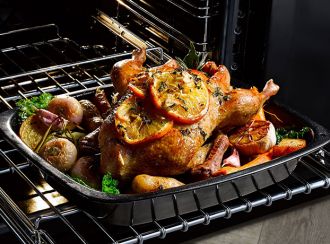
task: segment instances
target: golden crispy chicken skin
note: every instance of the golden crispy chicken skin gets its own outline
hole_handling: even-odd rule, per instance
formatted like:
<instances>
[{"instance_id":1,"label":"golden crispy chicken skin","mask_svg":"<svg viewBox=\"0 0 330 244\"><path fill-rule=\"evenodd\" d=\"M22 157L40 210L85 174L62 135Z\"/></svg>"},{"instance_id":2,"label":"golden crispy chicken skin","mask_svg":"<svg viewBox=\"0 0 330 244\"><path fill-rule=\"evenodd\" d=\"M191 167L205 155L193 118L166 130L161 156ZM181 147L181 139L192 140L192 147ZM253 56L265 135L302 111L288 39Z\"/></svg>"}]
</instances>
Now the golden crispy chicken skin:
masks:
<instances>
[{"instance_id":1,"label":"golden crispy chicken skin","mask_svg":"<svg viewBox=\"0 0 330 244\"><path fill-rule=\"evenodd\" d=\"M127 87L128 84L131 77L143 71L144 70L143 65L143 64L146 60L146 50L144 49L138 49L133 51L131 59L127 59L119 61L120 62L115 63L111 71L111 78L113 82L113 84L117 92L121 95L125 94Z\"/></svg>"},{"instance_id":2,"label":"golden crispy chicken skin","mask_svg":"<svg viewBox=\"0 0 330 244\"><path fill-rule=\"evenodd\" d=\"M137 49L132 52L132 58L119 61L119 62L115 63L111 71L111 77L114 86L116 90L119 94L121 96L125 94L130 80L133 76L138 74L144 71L145 69L143 65L146 60L146 49ZM154 72L157 71L168 71L173 70L179 67L178 63L173 59L171 59L163 65L151 68L150 71Z\"/></svg>"},{"instance_id":3,"label":"golden crispy chicken skin","mask_svg":"<svg viewBox=\"0 0 330 244\"><path fill-rule=\"evenodd\" d=\"M199 122L188 125L183 125L175 124L171 130L163 137L154 141L139 145L130 146L119 140L115 132L115 128L113 116L109 116L105 121L101 127L99 137L99 144L101 152L101 172L110 172L115 178L123 180L130 180L135 176L141 174L147 174L161 176L171 176L181 174L191 169L195 165L191 161L215 129L220 129L239 126L246 124L258 111L269 97L276 94L279 88L272 80L268 81L263 91L259 93L256 88L246 89L232 89L230 85L230 76L228 71L223 65L206 83L209 91L209 107L207 113Z\"/></svg>"}]
</instances>

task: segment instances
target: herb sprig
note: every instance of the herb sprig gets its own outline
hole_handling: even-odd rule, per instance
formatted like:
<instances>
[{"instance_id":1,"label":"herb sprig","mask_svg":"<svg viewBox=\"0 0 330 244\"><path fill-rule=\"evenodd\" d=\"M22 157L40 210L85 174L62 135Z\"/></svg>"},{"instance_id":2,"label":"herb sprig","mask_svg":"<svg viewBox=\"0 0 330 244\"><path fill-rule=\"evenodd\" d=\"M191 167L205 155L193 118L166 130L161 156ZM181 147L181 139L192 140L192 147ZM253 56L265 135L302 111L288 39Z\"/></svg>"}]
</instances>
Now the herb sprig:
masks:
<instances>
[{"instance_id":1,"label":"herb sprig","mask_svg":"<svg viewBox=\"0 0 330 244\"><path fill-rule=\"evenodd\" d=\"M295 129L277 128L276 131L276 144L278 144L281 140L285 138L296 139L302 139L306 138L307 135L312 132L312 129L309 127L304 127L299 130Z\"/></svg>"},{"instance_id":2,"label":"herb sprig","mask_svg":"<svg viewBox=\"0 0 330 244\"><path fill-rule=\"evenodd\" d=\"M115 195L120 194L120 192L118 188L118 181L115 179L113 179L111 173L108 173L104 175L102 179L102 192L104 192L108 194L112 194Z\"/></svg>"},{"instance_id":3,"label":"herb sprig","mask_svg":"<svg viewBox=\"0 0 330 244\"><path fill-rule=\"evenodd\" d=\"M193 42L190 42L190 48L188 51L188 52L184 58L182 59L178 57L176 57L177 62L178 62L183 69L195 69L200 70L203 65L204 65L208 55L207 53L203 53L197 52L194 46Z\"/></svg>"},{"instance_id":4,"label":"herb sprig","mask_svg":"<svg viewBox=\"0 0 330 244\"><path fill-rule=\"evenodd\" d=\"M19 109L18 114L21 120L25 120L26 119L30 116L34 114L37 109L42 109L47 108L48 105L50 101L53 97L53 95L48 93L44 93L40 95L33 97L30 99L21 99L15 103L18 108Z\"/></svg>"}]
</instances>

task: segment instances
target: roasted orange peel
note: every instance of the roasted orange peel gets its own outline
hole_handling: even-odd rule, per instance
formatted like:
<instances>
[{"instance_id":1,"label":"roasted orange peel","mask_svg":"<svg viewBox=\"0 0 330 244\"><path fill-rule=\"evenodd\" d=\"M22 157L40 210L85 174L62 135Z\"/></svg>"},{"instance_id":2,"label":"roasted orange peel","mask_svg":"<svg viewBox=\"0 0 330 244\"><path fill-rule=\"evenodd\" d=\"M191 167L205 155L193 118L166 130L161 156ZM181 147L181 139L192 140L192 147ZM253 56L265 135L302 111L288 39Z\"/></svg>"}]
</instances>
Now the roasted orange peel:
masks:
<instances>
[{"instance_id":1,"label":"roasted orange peel","mask_svg":"<svg viewBox=\"0 0 330 244\"><path fill-rule=\"evenodd\" d=\"M177 123L186 124L192 124L197 122L202 119L205 114L207 113L209 105L209 93L204 81L197 75L188 71L176 71L172 72L153 73L153 81L149 86L151 99L154 106L166 117Z\"/></svg>"},{"instance_id":2,"label":"roasted orange peel","mask_svg":"<svg viewBox=\"0 0 330 244\"><path fill-rule=\"evenodd\" d=\"M123 102L118 108L115 114L115 124L117 132L120 138L125 142L130 145L136 145L148 142L153 141L162 137L168 133L173 126L173 122L155 113L148 109L148 106L144 106L143 101L138 99L134 96L132 96L123 101Z\"/></svg>"},{"instance_id":3,"label":"roasted orange peel","mask_svg":"<svg viewBox=\"0 0 330 244\"><path fill-rule=\"evenodd\" d=\"M137 97L141 99L145 99L147 95L148 91L148 85L151 81L152 80L150 72L143 72L131 78L130 82L128 85L128 89L132 91L133 94Z\"/></svg>"}]
</instances>

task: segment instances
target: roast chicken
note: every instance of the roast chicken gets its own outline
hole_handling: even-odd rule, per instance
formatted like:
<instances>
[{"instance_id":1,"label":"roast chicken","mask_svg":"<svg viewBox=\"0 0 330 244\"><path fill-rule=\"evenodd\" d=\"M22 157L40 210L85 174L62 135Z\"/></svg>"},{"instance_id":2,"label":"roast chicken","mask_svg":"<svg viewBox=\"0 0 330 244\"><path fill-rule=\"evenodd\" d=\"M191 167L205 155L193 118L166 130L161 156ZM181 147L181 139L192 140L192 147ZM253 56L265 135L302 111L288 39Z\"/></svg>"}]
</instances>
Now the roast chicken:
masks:
<instances>
[{"instance_id":1,"label":"roast chicken","mask_svg":"<svg viewBox=\"0 0 330 244\"><path fill-rule=\"evenodd\" d=\"M122 141L116 132L113 114L108 116L100 128L99 138L99 145L101 153L100 168L103 174L109 172L116 178L124 181L130 180L137 175L142 174L146 174L158 176L173 176L189 172L203 172L203 168L201 165L205 159L207 152L211 148L210 144L206 144L207 140L213 137L219 139L223 149L228 147L228 138L222 132L227 131L231 128L244 125L254 116L267 100L278 92L279 88L272 80L269 80L262 91L258 92L257 88L253 87L249 89L233 88L230 83L230 76L226 67L222 65L217 66L212 77L204 81L209 91L209 105L206 113L201 120L192 124L183 124L175 123L168 133L156 140L136 145L130 145ZM141 72L147 71L143 66L145 59L145 50L140 50L133 53L132 59L122 61L116 64L113 69L111 74L114 85L121 96L125 95L131 78ZM163 65L149 70L149 72L160 72L178 69L179 67L175 60L171 60ZM218 154L222 157L223 153Z\"/></svg>"}]
</instances>

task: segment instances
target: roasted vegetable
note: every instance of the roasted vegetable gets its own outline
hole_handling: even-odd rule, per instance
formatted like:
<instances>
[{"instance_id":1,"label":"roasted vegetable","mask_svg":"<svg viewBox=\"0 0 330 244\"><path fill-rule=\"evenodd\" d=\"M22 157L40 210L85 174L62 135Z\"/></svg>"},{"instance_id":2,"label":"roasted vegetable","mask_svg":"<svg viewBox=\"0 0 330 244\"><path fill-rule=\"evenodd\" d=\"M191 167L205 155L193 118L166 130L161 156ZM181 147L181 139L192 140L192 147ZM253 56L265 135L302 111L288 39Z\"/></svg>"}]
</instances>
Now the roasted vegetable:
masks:
<instances>
[{"instance_id":1,"label":"roasted vegetable","mask_svg":"<svg viewBox=\"0 0 330 244\"><path fill-rule=\"evenodd\" d=\"M78 101L78 100L73 97L72 97L65 95L55 96L48 104L47 110L66 119L74 124L78 125L81 123L83 116L83 109L81 105Z\"/></svg>"},{"instance_id":2,"label":"roasted vegetable","mask_svg":"<svg viewBox=\"0 0 330 244\"><path fill-rule=\"evenodd\" d=\"M219 171L214 174L214 176L225 175L239 171L255 166L262 164L271 160L272 159L270 151L266 153L258 155L255 159L247 163L240 167L234 167L228 166L222 167Z\"/></svg>"},{"instance_id":3,"label":"roasted vegetable","mask_svg":"<svg viewBox=\"0 0 330 244\"><path fill-rule=\"evenodd\" d=\"M52 165L56 168L63 172L69 171L76 161L77 157L77 150L75 146L72 142L67 139L63 138L54 138L43 145L40 151L40 154L42 158L43 158Z\"/></svg>"},{"instance_id":4,"label":"roasted vegetable","mask_svg":"<svg viewBox=\"0 0 330 244\"><path fill-rule=\"evenodd\" d=\"M100 129L98 127L97 129L93 131L81 138L80 139L78 143L79 146L79 150L80 154L85 155L89 155L94 154L99 152L98 139Z\"/></svg>"},{"instance_id":5,"label":"roasted vegetable","mask_svg":"<svg viewBox=\"0 0 330 244\"><path fill-rule=\"evenodd\" d=\"M295 139L285 138L281 140L279 144L274 146L273 149L273 157L276 157L283 156L306 147L306 140L302 139Z\"/></svg>"},{"instance_id":6,"label":"roasted vegetable","mask_svg":"<svg viewBox=\"0 0 330 244\"><path fill-rule=\"evenodd\" d=\"M211 176L221 168L221 164L224 154L226 151L229 145L229 141L227 136L223 134L219 134L221 135L218 135L213 144L210 151L208 156L205 162L193 168L191 171L192 174L202 178L207 178Z\"/></svg>"},{"instance_id":7,"label":"roasted vegetable","mask_svg":"<svg viewBox=\"0 0 330 244\"><path fill-rule=\"evenodd\" d=\"M238 129L231 134L229 138L230 141L239 152L244 155L249 156L255 155L263 153L267 151L274 146L276 142L276 138L275 129L272 123L268 121L253 120L246 125Z\"/></svg>"},{"instance_id":8,"label":"roasted vegetable","mask_svg":"<svg viewBox=\"0 0 330 244\"><path fill-rule=\"evenodd\" d=\"M276 144L278 144L280 143L282 139L286 138L295 139L309 139L309 137L313 137L313 130L309 127L304 127L299 130L295 129L277 128L276 131Z\"/></svg>"},{"instance_id":9,"label":"roasted vegetable","mask_svg":"<svg viewBox=\"0 0 330 244\"><path fill-rule=\"evenodd\" d=\"M240 161L240 159L238 151L237 152L236 148L232 148L231 151L231 152L230 156L229 156L223 160L222 165L222 167L228 166L235 167L239 167L241 166Z\"/></svg>"},{"instance_id":10,"label":"roasted vegetable","mask_svg":"<svg viewBox=\"0 0 330 244\"><path fill-rule=\"evenodd\" d=\"M47 128L40 120L37 115L33 115L29 117L20 125L19 135L22 140L27 146L33 150L35 150L41 141L42 141L43 137L47 130Z\"/></svg>"},{"instance_id":11,"label":"roasted vegetable","mask_svg":"<svg viewBox=\"0 0 330 244\"><path fill-rule=\"evenodd\" d=\"M51 127L52 130L63 130L68 126L69 122L69 121L60 116L53 113L47 110L43 109L38 109L37 111L36 109L36 114L41 122L47 127Z\"/></svg>"},{"instance_id":12,"label":"roasted vegetable","mask_svg":"<svg viewBox=\"0 0 330 244\"><path fill-rule=\"evenodd\" d=\"M102 192L106 192L104 193L115 195L120 194L120 192L118 188L118 182L117 180L112 178L111 173L108 173L104 175L102 179Z\"/></svg>"},{"instance_id":13,"label":"roasted vegetable","mask_svg":"<svg viewBox=\"0 0 330 244\"><path fill-rule=\"evenodd\" d=\"M152 176L144 174L142 174L135 177L132 182L132 188L133 192L138 193L143 193L152 192L160 190L167 189L184 185L185 184L173 178L167 177Z\"/></svg>"},{"instance_id":14,"label":"roasted vegetable","mask_svg":"<svg viewBox=\"0 0 330 244\"><path fill-rule=\"evenodd\" d=\"M18 108L18 114L21 120L25 120L26 119L30 116L34 114L37 109L42 109L47 108L48 105L50 101L53 97L51 94L47 93L46 93L41 94L41 95L33 97L30 99L22 99L17 102L16 105Z\"/></svg>"}]
</instances>

